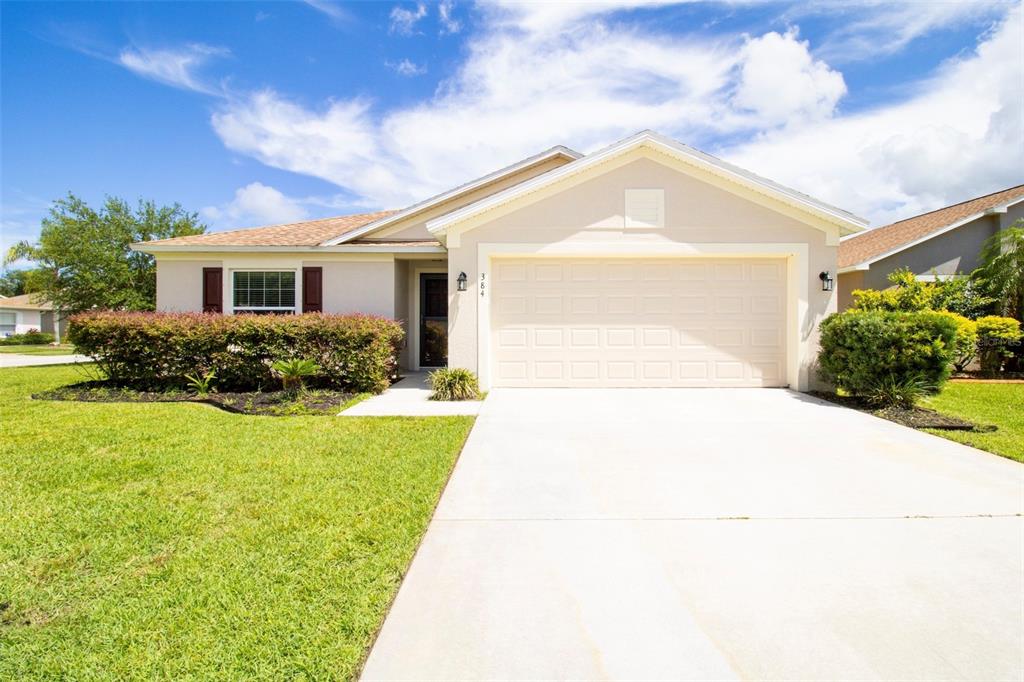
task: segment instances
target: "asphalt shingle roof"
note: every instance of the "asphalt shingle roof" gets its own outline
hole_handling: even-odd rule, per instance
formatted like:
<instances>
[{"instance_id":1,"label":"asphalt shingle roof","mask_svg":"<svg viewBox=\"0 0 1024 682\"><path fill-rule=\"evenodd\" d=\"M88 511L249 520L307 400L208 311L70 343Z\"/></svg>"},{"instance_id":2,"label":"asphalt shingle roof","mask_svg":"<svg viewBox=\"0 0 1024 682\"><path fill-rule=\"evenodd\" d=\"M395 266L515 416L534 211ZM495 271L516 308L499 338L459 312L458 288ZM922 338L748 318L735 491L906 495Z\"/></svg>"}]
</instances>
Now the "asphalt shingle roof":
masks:
<instances>
[{"instance_id":1,"label":"asphalt shingle roof","mask_svg":"<svg viewBox=\"0 0 1024 682\"><path fill-rule=\"evenodd\" d=\"M858 265L918 240L964 219L1019 198L1024 198L1024 185L1020 185L1005 190L973 199L870 230L844 240L840 243L838 251L838 267L843 268Z\"/></svg>"},{"instance_id":2,"label":"asphalt shingle roof","mask_svg":"<svg viewBox=\"0 0 1024 682\"><path fill-rule=\"evenodd\" d=\"M210 233L146 242L147 245L192 246L315 246L323 242L345 234L362 226L393 214L393 210L370 213L348 215L293 223Z\"/></svg>"}]
</instances>

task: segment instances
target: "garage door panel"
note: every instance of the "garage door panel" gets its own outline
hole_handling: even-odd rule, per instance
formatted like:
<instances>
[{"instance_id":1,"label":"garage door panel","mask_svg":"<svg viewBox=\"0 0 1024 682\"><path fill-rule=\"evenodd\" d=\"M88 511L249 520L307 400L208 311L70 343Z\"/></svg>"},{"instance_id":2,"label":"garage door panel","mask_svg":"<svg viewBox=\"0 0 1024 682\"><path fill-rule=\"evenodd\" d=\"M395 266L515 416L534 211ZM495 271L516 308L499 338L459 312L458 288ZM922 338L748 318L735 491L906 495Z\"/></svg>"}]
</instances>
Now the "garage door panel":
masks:
<instances>
[{"instance_id":1,"label":"garage door panel","mask_svg":"<svg viewBox=\"0 0 1024 682\"><path fill-rule=\"evenodd\" d=\"M785 384L785 262L753 259L499 259L494 268L496 282L492 290L492 370L495 386L776 386Z\"/></svg>"}]
</instances>

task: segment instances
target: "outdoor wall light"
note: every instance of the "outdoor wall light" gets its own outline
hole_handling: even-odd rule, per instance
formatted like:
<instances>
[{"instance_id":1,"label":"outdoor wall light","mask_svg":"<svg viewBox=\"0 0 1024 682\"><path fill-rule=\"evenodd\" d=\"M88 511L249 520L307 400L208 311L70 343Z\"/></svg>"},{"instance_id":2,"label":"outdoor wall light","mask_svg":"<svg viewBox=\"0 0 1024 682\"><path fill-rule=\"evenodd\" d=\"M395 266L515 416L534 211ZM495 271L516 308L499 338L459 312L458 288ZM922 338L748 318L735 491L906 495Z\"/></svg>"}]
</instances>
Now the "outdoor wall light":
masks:
<instances>
[{"instance_id":1,"label":"outdoor wall light","mask_svg":"<svg viewBox=\"0 0 1024 682\"><path fill-rule=\"evenodd\" d=\"M829 271L823 271L819 274L819 278L822 283L822 291L832 291L834 284L834 280L832 276Z\"/></svg>"},{"instance_id":2,"label":"outdoor wall light","mask_svg":"<svg viewBox=\"0 0 1024 682\"><path fill-rule=\"evenodd\" d=\"M457 291L463 292L467 290L467 276L465 272L461 272L457 279Z\"/></svg>"}]
</instances>

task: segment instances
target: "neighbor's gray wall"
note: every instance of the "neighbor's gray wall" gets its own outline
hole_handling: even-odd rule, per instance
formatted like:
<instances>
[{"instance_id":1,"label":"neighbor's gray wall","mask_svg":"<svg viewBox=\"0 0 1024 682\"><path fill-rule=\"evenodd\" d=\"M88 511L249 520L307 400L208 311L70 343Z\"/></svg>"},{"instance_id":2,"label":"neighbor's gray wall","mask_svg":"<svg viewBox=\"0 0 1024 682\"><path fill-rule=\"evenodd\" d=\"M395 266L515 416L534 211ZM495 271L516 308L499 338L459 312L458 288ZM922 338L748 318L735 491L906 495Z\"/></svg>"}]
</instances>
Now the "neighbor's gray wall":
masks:
<instances>
[{"instance_id":1,"label":"neighbor's gray wall","mask_svg":"<svg viewBox=\"0 0 1024 682\"><path fill-rule=\"evenodd\" d=\"M862 288L884 289L890 286L887 276L896 269L908 266L915 275L942 275L968 274L980 265L979 254L983 244L1000 229L1001 216L986 216L923 242L872 264L863 279Z\"/></svg>"},{"instance_id":2,"label":"neighbor's gray wall","mask_svg":"<svg viewBox=\"0 0 1024 682\"><path fill-rule=\"evenodd\" d=\"M1021 202L1013 206L1010 206L1005 214L998 214L1000 229L1005 229L1011 226L1018 220L1024 219L1024 199Z\"/></svg>"}]
</instances>

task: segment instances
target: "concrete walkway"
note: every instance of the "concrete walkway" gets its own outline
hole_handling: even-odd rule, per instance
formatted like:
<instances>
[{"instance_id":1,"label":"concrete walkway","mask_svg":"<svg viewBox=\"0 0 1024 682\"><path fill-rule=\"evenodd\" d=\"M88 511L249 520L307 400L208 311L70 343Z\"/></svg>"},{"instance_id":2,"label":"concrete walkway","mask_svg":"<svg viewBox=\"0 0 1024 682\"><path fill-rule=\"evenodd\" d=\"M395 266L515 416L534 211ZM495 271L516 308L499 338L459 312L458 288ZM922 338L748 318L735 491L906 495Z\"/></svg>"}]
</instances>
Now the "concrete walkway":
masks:
<instances>
[{"instance_id":1,"label":"concrete walkway","mask_svg":"<svg viewBox=\"0 0 1024 682\"><path fill-rule=\"evenodd\" d=\"M394 384L382 394L371 397L341 412L339 416L432 416L477 415L484 401L455 401L449 402L428 400L431 392L427 372L409 372L399 381Z\"/></svg>"},{"instance_id":2,"label":"concrete walkway","mask_svg":"<svg viewBox=\"0 0 1024 682\"><path fill-rule=\"evenodd\" d=\"M12 367L40 366L82 363L93 361L88 356L75 354L67 355L38 355L6 354L0 353L0 368Z\"/></svg>"},{"instance_id":3,"label":"concrete walkway","mask_svg":"<svg viewBox=\"0 0 1024 682\"><path fill-rule=\"evenodd\" d=\"M681 679L686 680L1019 680L1024 674L1023 548L1024 467L1014 462L786 390L495 390L487 400L365 667L365 680Z\"/></svg>"}]
</instances>

